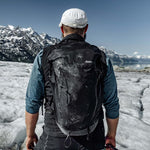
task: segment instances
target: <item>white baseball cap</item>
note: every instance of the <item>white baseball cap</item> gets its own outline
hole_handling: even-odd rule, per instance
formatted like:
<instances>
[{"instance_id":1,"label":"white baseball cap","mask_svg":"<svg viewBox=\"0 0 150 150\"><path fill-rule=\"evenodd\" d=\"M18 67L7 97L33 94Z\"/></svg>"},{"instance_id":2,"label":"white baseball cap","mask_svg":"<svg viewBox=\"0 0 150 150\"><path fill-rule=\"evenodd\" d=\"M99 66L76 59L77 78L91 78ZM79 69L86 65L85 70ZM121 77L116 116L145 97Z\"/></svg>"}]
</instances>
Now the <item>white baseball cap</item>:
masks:
<instances>
[{"instance_id":1,"label":"white baseball cap","mask_svg":"<svg viewBox=\"0 0 150 150\"><path fill-rule=\"evenodd\" d=\"M60 28L62 25L63 24L70 27L75 28L84 28L88 23L87 17L84 11L80 9L76 8L72 8L67 10L63 13L59 26Z\"/></svg>"}]
</instances>

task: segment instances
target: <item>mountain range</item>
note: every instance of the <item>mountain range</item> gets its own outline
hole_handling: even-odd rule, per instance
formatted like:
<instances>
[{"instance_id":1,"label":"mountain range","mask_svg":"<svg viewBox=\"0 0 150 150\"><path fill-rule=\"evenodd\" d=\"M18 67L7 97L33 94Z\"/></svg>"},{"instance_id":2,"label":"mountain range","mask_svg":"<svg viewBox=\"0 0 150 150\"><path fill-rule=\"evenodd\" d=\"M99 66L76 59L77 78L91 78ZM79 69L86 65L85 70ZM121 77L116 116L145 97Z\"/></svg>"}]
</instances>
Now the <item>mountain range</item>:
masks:
<instances>
[{"instance_id":1,"label":"mountain range","mask_svg":"<svg viewBox=\"0 0 150 150\"><path fill-rule=\"evenodd\" d=\"M51 37L47 34L43 33L44 34L39 34L36 32L31 28L27 28L15 27L11 25L7 25L9 26L0 26L0 60L11 61L28 62L32 62L39 51L48 45L51 45L56 43L60 41L59 39Z\"/></svg>"},{"instance_id":2,"label":"mountain range","mask_svg":"<svg viewBox=\"0 0 150 150\"><path fill-rule=\"evenodd\" d=\"M59 42L61 41L58 38L52 37L47 34L44 33L40 34L36 32L30 27L29 28L15 27L11 25L7 25L9 26L0 26L0 60L7 61L29 62L31 63L33 62L35 57L40 50L49 45L52 45ZM104 46L98 47L106 53L106 54L111 60L113 64L121 65L125 64L138 63L145 63L150 62L150 58L145 56L145 57L140 56L136 56L132 57L130 56L117 54L115 51L111 50L107 50Z\"/></svg>"},{"instance_id":3,"label":"mountain range","mask_svg":"<svg viewBox=\"0 0 150 150\"><path fill-rule=\"evenodd\" d=\"M102 46L98 48L100 48L103 52L104 51L106 55L110 58L113 64L116 65L122 66L130 64L150 64L150 56L142 55L136 55L132 56L124 55L119 54L113 50L109 50Z\"/></svg>"}]
</instances>

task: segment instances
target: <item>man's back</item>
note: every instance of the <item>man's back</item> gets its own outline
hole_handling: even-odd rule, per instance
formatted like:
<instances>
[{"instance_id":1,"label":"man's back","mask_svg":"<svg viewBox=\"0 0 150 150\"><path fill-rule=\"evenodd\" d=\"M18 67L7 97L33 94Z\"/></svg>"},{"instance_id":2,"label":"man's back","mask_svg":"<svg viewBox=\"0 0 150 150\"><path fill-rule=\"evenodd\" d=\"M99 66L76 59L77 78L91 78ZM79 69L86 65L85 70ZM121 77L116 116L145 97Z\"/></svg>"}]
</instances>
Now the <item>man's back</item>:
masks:
<instances>
[{"instance_id":1,"label":"man's back","mask_svg":"<svg viewBox=\"0 0 150 150\"><path fill-rule=\"evenodd\" d=\"M90 45L91 44L86 43L82 37L76 34L72 34L63 39L59 44L45 49L42 59L42 66L44 75L45 89L46 106L50 108L46 108L47 112L50 110L54 112L54 109L52 104L53 103L55 107L56 122L59 123L69 129L69 124L73 130L75 131L79 130L81 135L81 129L84 129L94 124L98 120L103 119L102 103L103 101L101 87L101 83L106 73L107 66L106 65L106 59L104 53L94 46ZM52 106L48 106L48 104L52 105ZM68 122L68 124L65 123Z\"/></svg>"}]
</instances>

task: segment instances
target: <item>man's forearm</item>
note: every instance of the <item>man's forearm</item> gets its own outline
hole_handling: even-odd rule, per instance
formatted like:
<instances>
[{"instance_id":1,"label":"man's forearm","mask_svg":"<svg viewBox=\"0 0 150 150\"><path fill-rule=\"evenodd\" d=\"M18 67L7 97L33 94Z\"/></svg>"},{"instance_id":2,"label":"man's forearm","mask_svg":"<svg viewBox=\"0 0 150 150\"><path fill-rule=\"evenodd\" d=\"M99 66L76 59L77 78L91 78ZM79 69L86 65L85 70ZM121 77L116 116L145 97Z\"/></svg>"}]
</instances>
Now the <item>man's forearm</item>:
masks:
<instances>
[{"instance_id":1,"label":"man's forearm","mask_svg":"<svg viewBox=\"0 0 150 150\"><path fill-rule=\"evenodd\" d=\"M117 129L117 125L118 125L119 118L114 119L106 118L107 122L108 130L107 136L109 136L115 138Z\"/></svg>"},{"instance_id":2,"label":"man's forearm","mask_svg":"<svg viewBox=\"0 0 150 150\"><path fill-rule=\"evenodd\" d=\"M34 136L36 125L38 119L39 113L33 114L31 114L26 111L25 114L26 129L27 136L30 137Z\"/></svg>"}]
</instances>

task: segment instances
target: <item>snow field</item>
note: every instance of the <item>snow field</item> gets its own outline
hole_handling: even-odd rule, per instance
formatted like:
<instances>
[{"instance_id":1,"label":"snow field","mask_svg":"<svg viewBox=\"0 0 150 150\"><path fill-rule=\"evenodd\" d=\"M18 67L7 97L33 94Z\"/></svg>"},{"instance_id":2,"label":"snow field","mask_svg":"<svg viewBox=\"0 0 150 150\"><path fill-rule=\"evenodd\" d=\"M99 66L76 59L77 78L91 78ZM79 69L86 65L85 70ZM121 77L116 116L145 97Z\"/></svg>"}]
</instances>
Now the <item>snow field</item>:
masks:
<instances>
[{"instance_id":1,"label":"snow field","mask_svg":"<svg viewBox=\"0 0 150 150\"><path fill-rule=\"evenodd\" d=\"M150 146L150 141L149 143L150 135L150 90L150 74L146 73L132 72L115 72L117 80L120 103L120 118L118 127L116 141L117 139L117 145L118 149L123 150L139 150L137 149L147 150ZM26 136L25 123L25 95L28 82L29 78L31 72L32 64L12 62L0 62L0 150L6 148L17 149L17 147L21 147L22 150L25 150L25 140ZM36 130L39 136L42 132L43 120L43 116L40 116Z\"/></svg>"}]
</instances>

